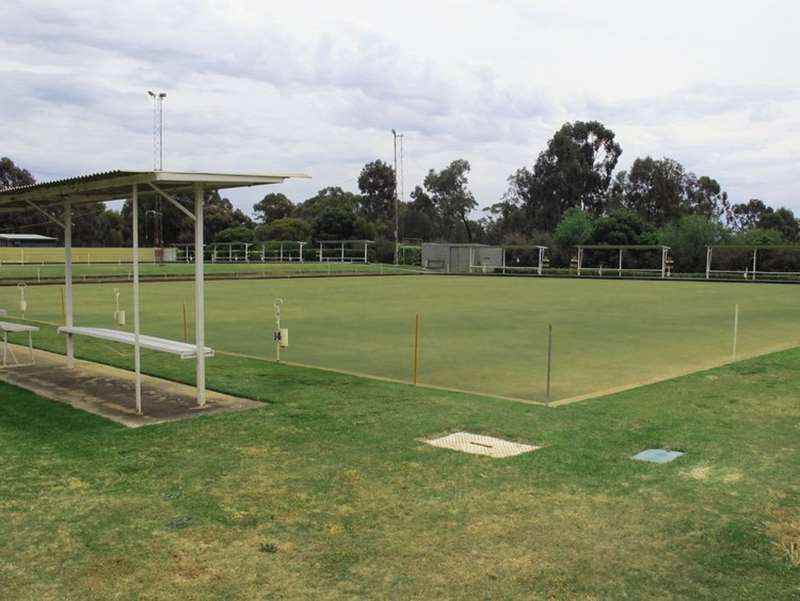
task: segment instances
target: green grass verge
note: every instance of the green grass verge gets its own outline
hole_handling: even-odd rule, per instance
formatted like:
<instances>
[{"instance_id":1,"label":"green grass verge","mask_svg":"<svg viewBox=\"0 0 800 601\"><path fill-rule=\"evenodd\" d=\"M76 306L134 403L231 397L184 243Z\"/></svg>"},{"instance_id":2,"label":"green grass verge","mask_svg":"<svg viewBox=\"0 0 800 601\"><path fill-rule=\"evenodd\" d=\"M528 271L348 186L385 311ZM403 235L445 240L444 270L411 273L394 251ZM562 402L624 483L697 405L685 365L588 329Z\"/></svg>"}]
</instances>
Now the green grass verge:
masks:
<instances>
[{"instance_id":1,"label":"green grass verge","mask_svg":"<svg viewBox=\"0 0 800 601\"><path fill-rule=\"evenodd\" d=\"M595 599L790 600L800 593L800 569L791 562L791 549L800 542L800 454L798 448L800 350L792 350L554 410L229 357L209 361L209 380L215 388L265 401L265 409L131 430L6 385L0 385L0 587L8 601L335 599ZM419 440L459 429L544 445L541 450L504 461L431 448ZM193 365L144 354L147 371L191 383ZM629 456L647 447L663 447L685 450L687 456L661 467L632 461ZM82 355L128 363L98 343L80 344Z\"/></svg>"}]
</instances>

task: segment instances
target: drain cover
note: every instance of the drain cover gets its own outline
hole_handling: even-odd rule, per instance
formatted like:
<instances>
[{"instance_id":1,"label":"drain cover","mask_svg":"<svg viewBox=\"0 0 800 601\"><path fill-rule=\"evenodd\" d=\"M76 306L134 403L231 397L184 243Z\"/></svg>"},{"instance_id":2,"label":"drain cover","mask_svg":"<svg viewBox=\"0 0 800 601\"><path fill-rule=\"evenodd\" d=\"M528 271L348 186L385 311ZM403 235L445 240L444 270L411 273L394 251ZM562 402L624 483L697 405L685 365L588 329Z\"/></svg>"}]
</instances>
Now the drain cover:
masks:
<instances>
[{"instance_id":1,"label":"drain cover","mask_svg":"<svg viewBox=\"0 0 800 601\"><path fill-rule=\"evenodd\" d=\"M436 447L443 448L474 454L500 458L509 457L536 450L542 447L517 443L497 438L473 434L465 432L457 432L443 437L425 441L426 443Z\"/></svg>"},{"instance_id":2,"label":"drain cover","mask_svg":"<svg viewBox=\"0 0 800 601\"><path fill-rule=\"evenodd\" d=\"M647 449L633 456L633 459L636 460L654 463L668 463L685 454L683 452L666 450L667 449Z\"/></svg>"}]
</instances>

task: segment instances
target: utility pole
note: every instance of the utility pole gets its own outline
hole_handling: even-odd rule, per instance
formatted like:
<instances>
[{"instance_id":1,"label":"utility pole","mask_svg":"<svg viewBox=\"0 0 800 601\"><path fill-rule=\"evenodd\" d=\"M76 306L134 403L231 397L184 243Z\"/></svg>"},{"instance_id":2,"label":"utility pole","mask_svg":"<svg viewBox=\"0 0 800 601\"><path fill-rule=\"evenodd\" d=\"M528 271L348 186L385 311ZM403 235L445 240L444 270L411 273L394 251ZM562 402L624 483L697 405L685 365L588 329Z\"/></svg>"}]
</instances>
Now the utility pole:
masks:
<instances>
[{"instance_id":1,"label":"utility pole","mask_svg":"<svg viewBox=\"0 0 800 601\"><path fill-rule=\"evenodd\" d=\"M400 143L400 193L399 197L401 202L405 201L404 188L404 134L399 134L398 136Z\"/></svg>"},{"instance_id":2,"label":"utility pole","mask_svg":"<svg viewBox=\"0 0 800 601\"><path fill-rule=\"evenodd\" d=\"M395 266L399 264L399 207L398 184L397 155L397 147L398 135L395 129L392 130L394 145L394 176L395 180L394 184L395 222L394 235L395 241L394 262Z\"/></svg>"}]
</instances>

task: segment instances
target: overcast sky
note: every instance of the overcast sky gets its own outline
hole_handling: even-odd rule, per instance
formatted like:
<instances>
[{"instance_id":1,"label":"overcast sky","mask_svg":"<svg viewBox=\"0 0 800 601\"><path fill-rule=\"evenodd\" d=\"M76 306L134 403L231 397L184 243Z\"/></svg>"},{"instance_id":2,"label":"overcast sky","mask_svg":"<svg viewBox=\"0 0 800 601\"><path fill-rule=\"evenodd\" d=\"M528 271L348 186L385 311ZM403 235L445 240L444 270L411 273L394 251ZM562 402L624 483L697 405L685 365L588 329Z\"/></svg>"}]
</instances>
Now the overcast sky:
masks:
<instances>
[{"instance_id":1,"label":"overcast sky","mask_svg":"<svg viewBox=\"0 0 800 601\"><path fill-rule=\"evenodd\" d=\"M404 133L406 196L430 168L440 169L458 157L472 164L470 185L482 207L497 201L505 191L508 174L532 162L564 121L598 119L614 131L624 151L618 168L626 168L637 156L672 157L697 174L715 176L736 203L755 197L800 211L800 55L797 34L800 4L793 1L533 1L368 1L138 2L5 0L0 38L1 113L0 150L41 180L116 168L152 168L152 106L145 90L167 91L165 110L165 169L255 172L300 171L314 179L282 185L281 190L296 202L331 184L355 191L359 168L374 158L392 161L392 127ZM265 188L238 192L232 199L248 212Z\"/></svg>"}]
</instances>

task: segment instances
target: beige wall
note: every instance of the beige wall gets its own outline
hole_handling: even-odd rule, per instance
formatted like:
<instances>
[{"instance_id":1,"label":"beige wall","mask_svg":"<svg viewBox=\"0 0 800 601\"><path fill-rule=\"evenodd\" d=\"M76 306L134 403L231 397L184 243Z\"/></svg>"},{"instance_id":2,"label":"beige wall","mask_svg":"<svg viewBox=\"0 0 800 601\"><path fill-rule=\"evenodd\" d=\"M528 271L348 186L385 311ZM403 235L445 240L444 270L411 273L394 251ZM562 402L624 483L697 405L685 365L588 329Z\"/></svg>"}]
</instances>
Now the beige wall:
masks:
<instances>
[{"instance_id":1,"label":"beige wall","mask_svg":"<svg viewBox=\"0 0 800 601\"><path fill-rule=\"evenodd\" d=\"M0 248L0 262L20 264L64 263L64 249L59 247L37 248L12 248ZM133 258L132 248L86 248L74 247L72 251L74 263L84 264L91 263L131 263ZM155 258L155 248L139 248L139 260L145 262L153 262ZM165 249L165 259L169 260L169 249Z\"/></svg>"}]
</instances>

